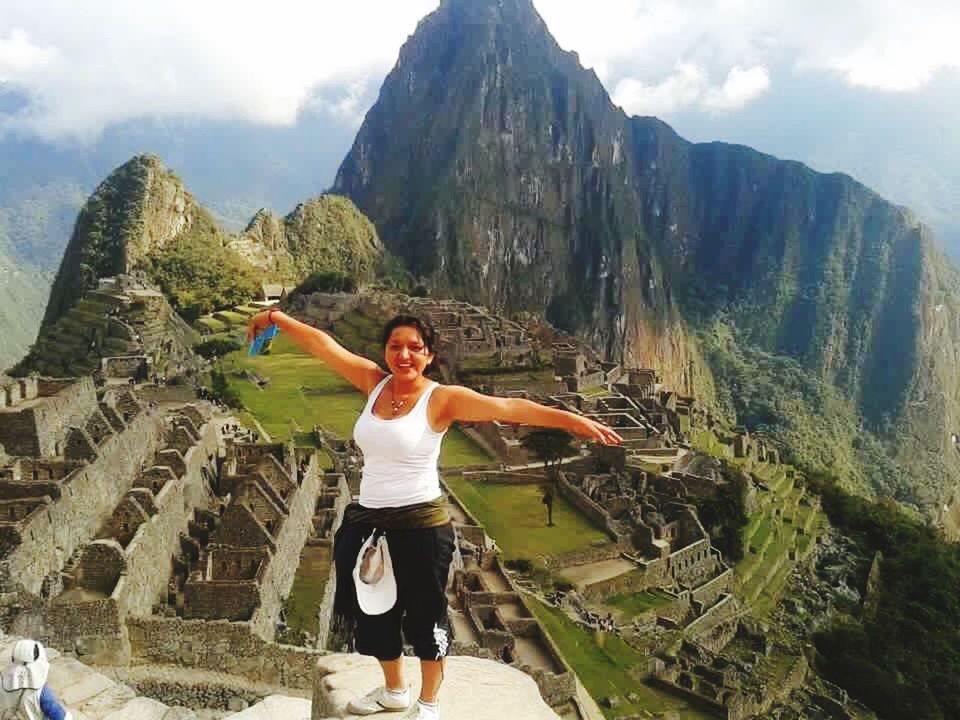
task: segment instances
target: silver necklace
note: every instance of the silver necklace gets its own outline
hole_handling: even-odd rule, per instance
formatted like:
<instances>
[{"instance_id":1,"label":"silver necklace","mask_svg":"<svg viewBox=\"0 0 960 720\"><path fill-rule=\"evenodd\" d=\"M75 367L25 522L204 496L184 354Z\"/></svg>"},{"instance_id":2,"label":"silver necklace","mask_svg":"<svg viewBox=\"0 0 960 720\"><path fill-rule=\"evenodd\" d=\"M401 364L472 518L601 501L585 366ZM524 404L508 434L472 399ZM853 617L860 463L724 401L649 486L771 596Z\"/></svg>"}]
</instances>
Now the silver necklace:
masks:
<instances>
[{"instance_id":1,"label":"silver necklace","mask_svg":"<svg viewBox=\"0 0 960 720\"><path fill-rule=\"evenodd\" d=\"M390 393L391 391L390 400L392 413L394 416L398 415L400 411L407 403L409 399L409 395L405 398L401 400L396 400L395 390L393 380L391 380L390 387Z\"/></svg>"}]
</instances>

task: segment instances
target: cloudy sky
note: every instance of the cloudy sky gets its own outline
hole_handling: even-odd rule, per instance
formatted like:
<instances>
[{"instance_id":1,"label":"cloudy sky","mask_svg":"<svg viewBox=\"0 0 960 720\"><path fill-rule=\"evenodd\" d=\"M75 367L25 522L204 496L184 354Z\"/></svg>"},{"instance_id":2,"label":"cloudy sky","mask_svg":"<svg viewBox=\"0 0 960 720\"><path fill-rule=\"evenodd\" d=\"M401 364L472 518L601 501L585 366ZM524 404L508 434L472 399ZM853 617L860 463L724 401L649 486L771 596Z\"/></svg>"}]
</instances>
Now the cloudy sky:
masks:
<instances>
[{"instance_id":1,"label":"cloudy sky","mask_svg":"<svg viewBox=\"0 0 960 720\"><path fill-rule=\"evenodd\" d=\"M716 138L753 144L767 151L808 161L819 169L862 173L883 191L908 201L938 193L948 199L960 190L960 177L949 169L960 156L955 125L960 72L960 3L952 0L594 0L534 0L562 47L578 50L583 64L594 68L615 101L631 114L659 115L693 140ZM373 99L401 44L439 0L255 0L0 0L0 132L30 133L53 141L88 141L112 124L143 116L183 116L278 125L292 124L305 109L328 114L331 122L356 126ZM938 116L956 154L936 173L927 168L931 129L915 126L919 116ZM902 168L885 166L875 156L889 155L893 141L905 143L892 149L925 174L905 181ZM897 183L914 185L912 192L900 192ZM888 127L894 119L904 127Z\"/></svg>"}]
</instances>

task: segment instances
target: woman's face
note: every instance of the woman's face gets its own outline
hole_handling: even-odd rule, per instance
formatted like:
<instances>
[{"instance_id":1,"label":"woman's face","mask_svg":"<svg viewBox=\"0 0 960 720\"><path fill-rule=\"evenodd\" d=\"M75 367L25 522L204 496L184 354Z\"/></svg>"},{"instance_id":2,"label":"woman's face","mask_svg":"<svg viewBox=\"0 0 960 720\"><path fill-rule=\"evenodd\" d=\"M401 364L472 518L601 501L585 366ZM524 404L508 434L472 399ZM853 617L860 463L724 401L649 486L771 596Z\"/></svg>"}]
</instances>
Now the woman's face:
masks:
<instances>
[{"instance_id":1,"label":"woman's face","mask_svg":"<svg viewBox=\"0 0 960 720\"><path fill-rule=\"evenodd\" d=\"M415 327L407 326L400 326L393 330L387 342L385 349L385 361L391 373L399 379L404 380L414 380L417 376L422 375L435 356L428 350L419 332Z\"/></svg>"}]
</instances>

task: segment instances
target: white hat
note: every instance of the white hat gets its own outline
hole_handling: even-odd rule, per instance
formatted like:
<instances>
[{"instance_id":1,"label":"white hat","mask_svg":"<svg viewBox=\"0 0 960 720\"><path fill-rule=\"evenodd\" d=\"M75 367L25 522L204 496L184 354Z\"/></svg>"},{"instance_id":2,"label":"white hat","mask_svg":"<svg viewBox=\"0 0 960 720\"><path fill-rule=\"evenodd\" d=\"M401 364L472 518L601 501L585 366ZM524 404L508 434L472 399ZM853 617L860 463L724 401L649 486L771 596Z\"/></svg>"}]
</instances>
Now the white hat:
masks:
<instances>
[{"instance_id":1,"label":"white hat","mask_svg":"<svg viewBox=\"0 0 960 720\"><path fill-rule=\"evenodd\" d=\"M46 682L49 672L49 663L45 649L42 644L32 640L20 640L14 646L11 655L11 664L0 673L0 685L3 691L9 692L27 689L42 689Z\"/></svg>"},{"instance_id":2,"label":"white hat","mask_svg":"<svg viewBox=\"0 0 960 720\"><path fill-rule=\"evenodd\" d=\"M367 615L380 615L386 613L395 605L397 598L397 587L387 541L385 535L380 535L374 544L374 538L378 536L375 530L365 541L358 554L353 574L359 608Z\"/></svg>"}]
</instances>

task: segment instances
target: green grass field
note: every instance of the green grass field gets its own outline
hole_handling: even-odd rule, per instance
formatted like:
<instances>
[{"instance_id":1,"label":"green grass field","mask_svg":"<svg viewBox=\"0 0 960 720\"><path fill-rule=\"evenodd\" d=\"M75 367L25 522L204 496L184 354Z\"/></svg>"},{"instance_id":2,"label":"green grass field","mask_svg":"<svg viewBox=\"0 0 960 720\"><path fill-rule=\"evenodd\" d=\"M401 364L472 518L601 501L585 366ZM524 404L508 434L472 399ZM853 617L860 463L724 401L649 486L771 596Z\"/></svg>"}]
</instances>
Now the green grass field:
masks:
<instances>
[{"instance_id":1,"label":"green grass field","mask_svg":"<svg viewBox=\"0 0 960 720\"><path fill-rule=\"evenodd\" d=\"M224 369L230 384L238 393L245 407L275 440L288 440L319 425L346 438L352 435L353 426L366 401L363 395L314 357L304 354L282 334L272 344L269 354L252 357L246 356L246 350L233 353L224 359ZM490 457L455 428L446 435L441 452L440 466L453 467L492 462ZM270 381L262 390L234 372L250 370Z\"/></svg>"},{"instance_id":2,"label":"green grass field","mask_svg":"<svg viewBox=\"0 0 960 720\"><path fill-rule=\"evenodd\" d=\"M221 333L228 329L227 324L208 316L197 318L195 324L201 328L209 330L216 333Z\"/></svg>"},{"instance_id":3,"label":"green grass field","mask_svg":"<svg viewBox=\"0 0 960 720\"><path fill-rule=\"evenodd\" d=\"M605 604L619 611L622 619L629 620L647 611L671 603L671 598L663 593L652 591L625 593L615 595L606 600Z\"/></svg>"},{"instance_id":4,"label":"green grass field","mask_svg":"<svg viewBox=\"0 0 960 720\"><path fill-rule=\"evenodd\" d=\"M246 315L230 310L223 310L216 313L218 315L226 322L233 326L242 325L246 325L248 319Z\"/></svg>"},{"instance_id":5,"label":"green grass field","mask_svg":"<svg viewBox=\"0 0 960 720\"><path fill-rule=\"evenodd\" d=\"M332 563L330 547L306 545L302 551L298 568L291 591L286 604L288 626L295 631L304 631L316 635L319 629L317 613L323 598Z\"/></svg>"},{"instance_id":6,"label":"green grass field","mask_svg":"<svg viewBox=\"0 0 960 720\"><path fill-rule=\"evenodd\" d=\"M606 634L602 641L564 615L560 610L547 606L532 598L528 598L528 604L537 619L553 639L561 653L591 695L598 703L610 696L618 696L622 703L615 709L602 708L605 716L611 719L643 712L654 713L675 712L680 720L707 720L712 717L690 706L683 700L639 682L631 674L631 669L638 667L648 657L615 636ZM632 692L637 698L637 702L629 702L627 697Z\"/></svg>"},{"instance_id":7,"label":"green grass field","mask_svg":"<svg viewBox=\"0 0 960 720\"><path fill-rule=\"evenodd\" d=\"M609 537L589 522L560 496L555 497L553 508L554 527L546 527L546 512L539 486L485 483L465 480L460 476L446 477L446 482L499 545L508 559L520 557L534 559L540 555L555 555L587 547L596 542L610 542Z\"/></svg>"}]
</instances>

